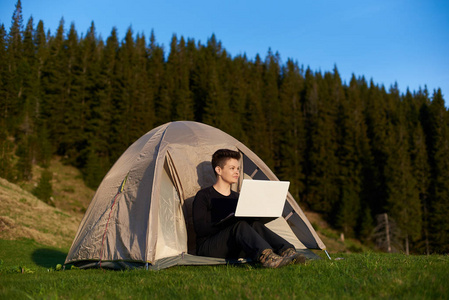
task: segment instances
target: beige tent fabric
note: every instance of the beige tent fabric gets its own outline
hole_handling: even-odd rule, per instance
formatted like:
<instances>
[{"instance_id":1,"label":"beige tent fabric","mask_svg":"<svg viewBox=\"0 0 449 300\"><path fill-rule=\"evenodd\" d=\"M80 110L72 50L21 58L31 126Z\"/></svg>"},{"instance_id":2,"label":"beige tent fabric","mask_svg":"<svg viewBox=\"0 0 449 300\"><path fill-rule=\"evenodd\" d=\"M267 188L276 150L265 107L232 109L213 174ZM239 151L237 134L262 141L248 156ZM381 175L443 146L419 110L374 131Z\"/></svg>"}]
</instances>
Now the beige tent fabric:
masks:
<instances>
[{"instance_id":1,"label":"beige tent fabric","mask_svg":"<svg viewBox=\"0 0 449 300\"><path fill-rule=\"evenodd\" d=\"M217 129L201 123L186 121L166 123L150 131L129 147L117 161L102 181L81 223L65 263L90 260L95 261L134 261L154 264L159 260L189 252L194 254L195 240L191 216L191 204L197 191L214 183L215 177L210 162L211 156L217 149L228 148L240 151L244 157L241 162L245 176L257 173L255 179L261 174L270 180L278 180L271 170L250 150L236 139ZM289 193L283 215L290 229L282 225L279 230L287 234L289 239L297 239L294 246L316 249L325 249L324 245L291 195ZM238 191L239 185L232 187Z\"/></svg>"}]
</instances>

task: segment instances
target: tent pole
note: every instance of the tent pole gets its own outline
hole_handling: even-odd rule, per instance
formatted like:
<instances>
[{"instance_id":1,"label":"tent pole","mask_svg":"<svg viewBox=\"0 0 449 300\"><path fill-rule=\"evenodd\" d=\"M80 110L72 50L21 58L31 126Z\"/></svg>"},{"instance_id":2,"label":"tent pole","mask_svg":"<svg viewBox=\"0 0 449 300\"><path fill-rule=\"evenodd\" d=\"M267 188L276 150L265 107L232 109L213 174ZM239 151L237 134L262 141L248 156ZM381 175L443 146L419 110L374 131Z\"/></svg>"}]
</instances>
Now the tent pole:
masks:
<instances>
[{"instance_id":1,"label":"tent pole","mask_svg":"<svg viewBox=\"0 0 449 300\"><path fill-rule=\"evenodd\" d=\"M324 251L328 257L330 261L331 259L332 261L332 259L328 253L326 249L324 249Z\"/></svg>"},{"instance_id":2,"label":"tent pole","mask_svg":"<svg viewBox=\"0 0 449 300\"><path fill-rule=\"evenodd\" d=\"M146 271L147 270L149 270L149 265L147 261L145 264Z\"/></svg>"}]
</instances>

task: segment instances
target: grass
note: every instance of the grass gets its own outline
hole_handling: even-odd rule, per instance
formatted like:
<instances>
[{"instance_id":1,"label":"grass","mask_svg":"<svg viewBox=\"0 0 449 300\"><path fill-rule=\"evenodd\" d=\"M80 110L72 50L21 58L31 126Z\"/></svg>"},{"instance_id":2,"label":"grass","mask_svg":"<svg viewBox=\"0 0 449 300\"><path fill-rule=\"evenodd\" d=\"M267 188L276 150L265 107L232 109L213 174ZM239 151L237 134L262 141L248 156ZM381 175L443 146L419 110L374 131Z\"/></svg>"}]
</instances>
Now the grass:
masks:
<instances>
[{"instance_id":1,"label":"grass","mask_svg":"<svg viewBox=\"0 0 449 300\"><path fill-rule=\"evenodd\" d=\"M319 298L332 299L448 299L449 256L407 256L400 254L382 254L371 252L352 254L338 254L345 259L312 261L305 265L288 266L281 269L263 269L256 265L184 266L175 267L159 271L135 270L121 271L68 269L64 271L56 271L57 264L63 264L68 249L61 249L45 246L28 239L13 241L0 240L0 258L3 262L0 268L0 299L78 299L82 298L99 299L109 298L118 299L147 299L151 298L190 299L315 299Z\"/></svg>"}]
</instances>

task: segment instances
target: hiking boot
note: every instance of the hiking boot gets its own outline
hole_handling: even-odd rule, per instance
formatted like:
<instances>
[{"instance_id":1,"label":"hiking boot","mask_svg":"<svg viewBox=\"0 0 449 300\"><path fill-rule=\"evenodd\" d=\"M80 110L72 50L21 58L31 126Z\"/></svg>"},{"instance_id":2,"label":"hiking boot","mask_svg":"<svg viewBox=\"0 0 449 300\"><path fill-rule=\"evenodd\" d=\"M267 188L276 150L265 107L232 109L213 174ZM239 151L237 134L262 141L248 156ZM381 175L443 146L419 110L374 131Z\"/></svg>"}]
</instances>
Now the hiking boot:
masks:
<instances>
[{"instance_id":1,"label":"hiking boot","mask_svg":"<svg viewBox=\"0 0 449 300\"><path fill-rule=\"evenodd\" d=\"M270 268L277 268L288 265L292 263L292 258L290 257L282 257L274 253L272 249L265 249L262 253L259 260L262 264L263 267Z\"/></svg>"},{"instance_id":2,"label":"hiking boot","mask_svg":"<svg viewBox=\"0 0 449 300\"><path fill-rule=\"evenodd\" d=\"M302 254L298 253L294 248L289 248L287 249L281 253L281 257L286 257L291 258L292 262L295 264L305 264L306 260L306 257Z\"/></svg>"}]
</instances>

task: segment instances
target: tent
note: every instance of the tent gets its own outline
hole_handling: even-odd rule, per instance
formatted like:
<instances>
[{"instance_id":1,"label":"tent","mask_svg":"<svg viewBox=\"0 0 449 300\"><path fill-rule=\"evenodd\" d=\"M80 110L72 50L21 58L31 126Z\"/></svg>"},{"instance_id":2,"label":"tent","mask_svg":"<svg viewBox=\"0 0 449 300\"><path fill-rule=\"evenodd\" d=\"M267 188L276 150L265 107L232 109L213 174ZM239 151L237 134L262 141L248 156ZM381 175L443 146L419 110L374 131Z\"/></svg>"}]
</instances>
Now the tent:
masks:
<instances>
[{"instance_id":1,"label":"tent","mask_svg":"<svg viewBox=\"0 0 449 300\"><path fill-rule=\"evenodd\" d=\"M212 154L218 149L227 148L242 152L241 162L242 178L250 178L262 180L279 180L260 158L239 141L220 130L204 124L190 121L168 122L156 128L141 137L126 150L109 171L99 186L81 222L65 262L83 268L95 267L114 268L124 268L145 267L153 269L161 269L176 265L224 264L230 262L223 259L195 256L195 237L191 212L193 198L198 190L211 185L216 181L210 162ZM289 192L282 217L271 222L266 225L293 244L296 248L310 258L318 256L308 249L325 249L325 246L294 199ZM241 181L231 188L238 192Z\"/></svg>"}]
</instances>

